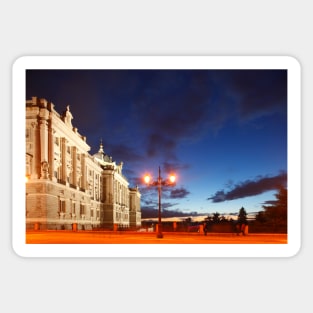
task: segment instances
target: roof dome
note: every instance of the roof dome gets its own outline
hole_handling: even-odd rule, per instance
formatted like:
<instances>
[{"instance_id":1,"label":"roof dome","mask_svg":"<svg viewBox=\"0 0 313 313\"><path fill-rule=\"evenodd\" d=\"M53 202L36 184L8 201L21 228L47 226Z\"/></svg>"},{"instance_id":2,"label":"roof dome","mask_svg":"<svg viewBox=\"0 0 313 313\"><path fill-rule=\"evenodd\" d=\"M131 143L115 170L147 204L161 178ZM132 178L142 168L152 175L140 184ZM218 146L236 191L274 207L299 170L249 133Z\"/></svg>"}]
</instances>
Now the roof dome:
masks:
<instances>
[{"instance_id":1,"label":"roof dome","mask_svg":"<svg viewBox=\"0 0 313 313\"><path fill-rule=\"evenodd\" d=\"M100 147L98 152L95 154L94 155L95 158L99 161L101 162L99 163L112 163L112 157L108 155L104 152L103 147L102 140L100 143Z\"/></svg>"}]
</instances>

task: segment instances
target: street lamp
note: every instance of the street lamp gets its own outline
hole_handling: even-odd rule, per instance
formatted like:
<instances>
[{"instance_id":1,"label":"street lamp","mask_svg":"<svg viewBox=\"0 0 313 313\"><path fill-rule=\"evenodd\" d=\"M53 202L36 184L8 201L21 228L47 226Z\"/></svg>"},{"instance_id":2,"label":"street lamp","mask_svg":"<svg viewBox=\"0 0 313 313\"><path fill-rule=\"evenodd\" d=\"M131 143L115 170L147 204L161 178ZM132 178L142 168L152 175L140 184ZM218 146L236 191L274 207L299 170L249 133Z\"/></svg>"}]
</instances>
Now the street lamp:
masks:
<instances>
[{"instance_id":1,"label":"street lamp","mask_svg":"<svg viewBox=\"0 0 313 313\"><path fill-rule=\"evenodd\" d=\"M162 180L160 167L159 166L158 179L155 181L151 181L151 176L147 173L144 177L144 182L149 186L157 186L158 190L158 225L157 238L163 238L162 230L161 217L161 192L162 186L174 186L176 181L176 177L174 174L170 174L167 180Z\"/></svg>"}]
</instances>

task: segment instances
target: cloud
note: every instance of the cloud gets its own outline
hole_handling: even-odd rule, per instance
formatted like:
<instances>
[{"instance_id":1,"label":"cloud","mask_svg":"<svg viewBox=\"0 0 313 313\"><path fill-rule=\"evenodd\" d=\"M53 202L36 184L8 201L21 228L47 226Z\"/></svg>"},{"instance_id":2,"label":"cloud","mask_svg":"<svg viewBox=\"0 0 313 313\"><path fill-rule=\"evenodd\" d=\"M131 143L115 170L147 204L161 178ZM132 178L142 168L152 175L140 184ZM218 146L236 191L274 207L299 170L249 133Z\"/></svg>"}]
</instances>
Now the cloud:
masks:
<instances>
[{"instance_id":1,"label":"cloud","mask_svg":"<svg viewBox=\"0 0 313 313\"><path fill-rule=\"evenodd\" d=\"M61 112L69 103L74 117L73 124L82 135L86 136L94 154L98 150L100 139L102 137L105 150L114 158L130 163L141 157L159 158L168 161L177 162L179 158L177 147L185 143L192 143L202 138L209 133L217 134L226 124L230 119L243 122L250 121L263 116L281 112L286 113L287 107L287 72L282 70L147 70L48 70L33 70L27 72L27 98L34 96L43 96L57 105L56 109ZM129 149L130 144L133 149Z\"/></svg>"},{"instance_id":2,"label":"cloud","mask_svg":"<svg viewBox=\"0 0 313 313\"><path fill-rule=\"evenodd\" d=\"M170 198L175 199L188 197L186 196L189 194L191 193L184 188L178 188L176 189L171 190L170 194Z\"/></svg>"},{"instance_id":3,"label":"cloud","mask_svg":"<svg viewBox=\"0 0 313 313\"><path fill-rule=\"evenodd\" d=\"M147 152L148 157L152 157L157 156L161 154L167 158L171 159L175 159L176 158L173 152L176 145L175 141L171 138L170 138L159 132L157 133L153 133L148 136L147 147L146 154Z\"/></svg>"},{"instance_id":4,"label":"cloud","mask_svg":"<svg viewBox=\"0 0 313 313\"><path fill-rule=\"evenodd\" d=\"M196 212L184 212L178 209L174 210L172 210L162 209L162 218L177 217L185 217L196 216L200 213ZM142 207L141 210L142 214L142 218L146 219L147 218L157 218L158 216L158 209L157 209L150 207Z\"/></svg>"},{"instance_id":5,"label":"cloud","mask_svg":"<svg viewBox=\"0 0 313 313\"><path fill-rule=\"evenodd\" d=\"M267 205L273 205L277 204L277 200L269 200L267 201L266 201L262 204Z\"/></svg>"},{"instance_id":6,"label":"cloud","mask_svg":"<svg viewBox=\"0 0 313 313\"><path fill-rule=\"evenodd\" d=\"M190 168L190 165L188 164L183 164L178 162L172 163L174 162L164 162L163 165L164 170L166 173L177 172Z\"/></svg>"},{"instance_id":7,"label":"cloud","mask_svg":"<svg viewBox=\"0 0 313 313\"><path fill-rule=\"evenodd\" d=\"M277 70L248 70L222 71L216 76L218 81L223 84L228 91L232 98L237 103L238 109L237 107L238 118L242 121L247 121L267 115L278 113L287 114L287 70Z\"/></svg>"},{"instance_id":8,"label":"cloud","mask_svg":"<svg viewBox=\"0 0 313 313\"><path fill-rule=\"evenodd\" d=\"M174 199L182 199L187 197L190 193L187 189L183 188L184 187L174 189L171 187L163 186L162 191L162 198L167 200ZM146 204L144 205L149 205L153 203L157 203L157 201L153 199L157 199L157 188L145 187L140 189L142 196L142 201ZM170 203L169 205L172 206L177 204ZM166 204L162 203L162 207Z\"/></svg>"},{"instance_id":9,"label":"cloud","mask_svg":"<svg viewBox=\"0 0 313 313\"><path fill-rule=\"evenodd\" d=\"M123 161L124 163L127 162L138 162L143 160L144 156L136 152L139 150L136 150L133 146L122 144L110 144L106 146L108 147L108 151L109 150L111 155L114 156L113 159L119 161L117 162Z\"/></svg>"},{"instance_id":10,"label":"cloud","mask_svg":"<svg viewBox=\"0 0 313 313\"><path fill-rule=\"evenodd\" d=\"M287 102L287 72L280 70L218 70L212 71L198 70L193 71L150 71L148 80L141 83L142 92L137 93L133 99L133 113L146 137L146 154L151 157L163 156L167 159L176 160L176 147L183 142L195 141L209 132L216 134L222 129L229 120L234 119L240 122L252 121L260 117L280 113L286 114Z\"/></svg>"},{"instance_id":11,"label":"cloud","mask_svg":"<svg viewBox=\"0 0 313 313\"><path fill-rule=\"evenodd\" d=\"M146 200L148 201L144 201L144 205L141 206L141 210L145 211L150 210L158 210L158 202L156 201ZM178 203L162 202L162 212L165 209L167 209L178 205Z\"/></svg>"},{"instance_id":12,"label":"cloud","mask_svg":"<svg viewBox=\"0 0 313 313\"><path fill-rule=\"evenodd\" d=\"M244 182L241 182L235 185L234 188L228 191L221 190L216 192L213 196L207 199L215 203L247 197L261 194L267 191L273 190L277 190L281 186L285 186L287 183L287 173L284 172L276 176L270 177L259 177L253 181L252 180L248 180Z\"/></svg>"},{"instance_id":13,"label":"cloud","mask_svg":"<svg viewBox=\"0 0 313 313\"><path fill-rule=\"evenodd\" d=\"M141 128L141 132L146 135L146 154L149 156L164 156L165 159L176 160L176 147L184 140L195 137L206 121L210 118L209 111L209 102L211 91L208 74L206 71L171 71L161 70L159 71L150 71L149 77L146 81L142 81L141 90L132 98L133 108L132 113L137 121L137 125Z\"/></svg>"}]
</instances>

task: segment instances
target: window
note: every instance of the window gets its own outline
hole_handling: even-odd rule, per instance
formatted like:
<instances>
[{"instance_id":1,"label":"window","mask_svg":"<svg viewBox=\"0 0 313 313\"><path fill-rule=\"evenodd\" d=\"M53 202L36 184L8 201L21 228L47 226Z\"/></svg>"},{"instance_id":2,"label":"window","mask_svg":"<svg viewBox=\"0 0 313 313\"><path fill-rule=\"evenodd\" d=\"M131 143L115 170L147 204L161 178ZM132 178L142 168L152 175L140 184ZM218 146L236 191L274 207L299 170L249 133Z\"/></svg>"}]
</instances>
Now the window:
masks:
<instances>
[{"instance_id":1,"label":"window","mask_svg":"<svg viewBox=\"0 0 313 313\"><path fill-rule=\"evenodd\" d=\"M30 139L30 130L28 127L26 130L26 141L29 141Z\"/></svg>"},{"instance_id":2,"label":"window","mask_svg":"<svg viewBox=\"0 0 313 313\"><path fill-rule=\"evenodd\" d=\"M98 188L96 185L95 190L95 198L98 202L99 200L99 195Z\"/></svg>"},{"instance_id":3,"label":"window","mask_svg":"<svg viewBox=\"0 0 313 313\"><path fill-rule=\"evenodd\" d=\"M66 204L64 199L60 199L59 204L59 212L61 213L65 213L66 211Z\"/></svg>"},{"instance_id":4,"label":"window","mask_svg":"<svg viewBox=\"0 0 313 313\"><path fill-rule=\"evenodd\" d=\"M80 206L80 215L85 215L85 206L86 205L82 204Z\"/></svg>"}]
</instances>

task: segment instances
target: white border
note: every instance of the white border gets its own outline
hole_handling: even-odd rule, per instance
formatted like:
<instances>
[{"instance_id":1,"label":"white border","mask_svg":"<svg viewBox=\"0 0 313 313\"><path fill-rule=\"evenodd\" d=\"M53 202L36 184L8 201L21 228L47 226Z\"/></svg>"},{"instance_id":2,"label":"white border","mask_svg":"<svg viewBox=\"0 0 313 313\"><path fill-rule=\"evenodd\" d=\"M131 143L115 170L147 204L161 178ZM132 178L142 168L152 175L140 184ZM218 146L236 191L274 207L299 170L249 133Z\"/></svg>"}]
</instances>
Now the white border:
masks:
<instances>
[{"instance_id":1,"label":"white border","mask_svg":"<svg viewBox=\"0 0 313 313\"><path fill-rule=\"evenodd\" d=\"M12 68L12 102L12 153L13 157L12 180L12 246L17 255L24 257L289 257L294 256L299 252L301 245L301 136L301 65L295 58L288 56L24 56L15 61ZM47 244L38 244L34 245L25 243L25 166L23 162L25 154L25 102L26 88L25 69L288 69L288 244L211 244L205 245L197 244L193 245L175 244L118 244L102 245L94 244L57 245Z\"/></svg>"}]
</instances>

